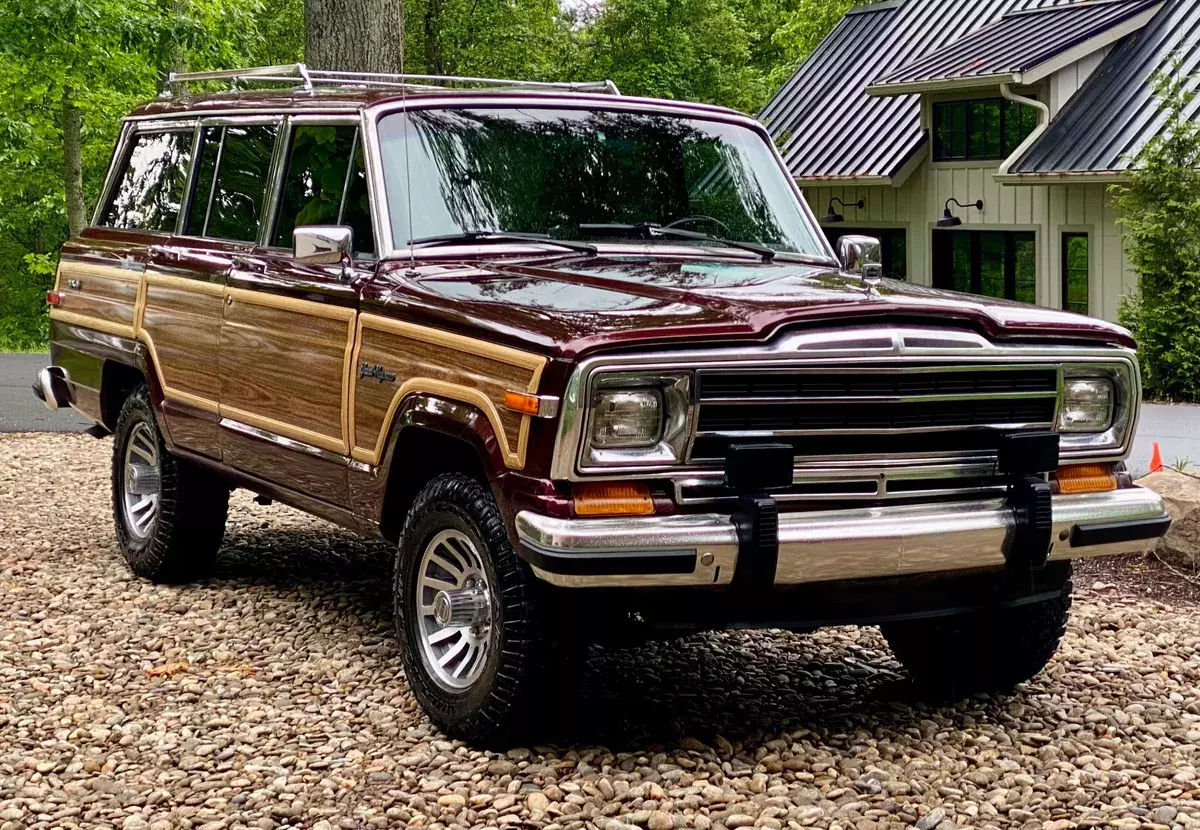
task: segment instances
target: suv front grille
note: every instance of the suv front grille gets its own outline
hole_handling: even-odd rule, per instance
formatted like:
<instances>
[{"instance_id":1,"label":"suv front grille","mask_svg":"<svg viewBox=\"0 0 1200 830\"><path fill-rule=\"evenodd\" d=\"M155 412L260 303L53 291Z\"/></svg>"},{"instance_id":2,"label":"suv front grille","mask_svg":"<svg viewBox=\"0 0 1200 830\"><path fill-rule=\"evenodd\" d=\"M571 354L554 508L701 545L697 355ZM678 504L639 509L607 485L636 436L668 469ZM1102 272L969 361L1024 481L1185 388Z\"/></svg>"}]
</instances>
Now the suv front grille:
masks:
<instances>
[{"instance_id":1,"label":"suv front grille","mask_svg":"<svg viewBox=\"0 0 1200 830\"><path fill-rule=\"evenodd\" d=\"M834 458L847 455L961 455L994 452L1003 432L1054 428L1058 391L1058 368L1051 366L948 366L911 364L876 368L847 367L779 370L703 370L698 373L698 422L690 461L720 461L730 443L767 440L792 444L798 458Z\"/></svg>"}]
</instances>

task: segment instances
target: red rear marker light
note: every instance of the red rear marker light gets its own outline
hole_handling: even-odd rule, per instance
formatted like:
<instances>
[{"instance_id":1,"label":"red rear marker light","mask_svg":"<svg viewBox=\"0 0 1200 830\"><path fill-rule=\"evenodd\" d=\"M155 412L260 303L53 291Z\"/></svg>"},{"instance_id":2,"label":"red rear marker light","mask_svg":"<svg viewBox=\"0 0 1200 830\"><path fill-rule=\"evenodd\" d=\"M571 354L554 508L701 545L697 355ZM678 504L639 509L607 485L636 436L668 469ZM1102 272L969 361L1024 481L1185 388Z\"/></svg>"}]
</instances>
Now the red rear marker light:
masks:
<instances>
[{"instance_id":1,"label":"red rear marker light","mask_svg":"<svg viewBox=\"0 0 1200 830\"><path fill-rule=\"evenodd\" d=\"M46 301L51 306L57 306L61 305L62 297L58 292L50 291L46 295Z\"/></svg>"}]
</instances>

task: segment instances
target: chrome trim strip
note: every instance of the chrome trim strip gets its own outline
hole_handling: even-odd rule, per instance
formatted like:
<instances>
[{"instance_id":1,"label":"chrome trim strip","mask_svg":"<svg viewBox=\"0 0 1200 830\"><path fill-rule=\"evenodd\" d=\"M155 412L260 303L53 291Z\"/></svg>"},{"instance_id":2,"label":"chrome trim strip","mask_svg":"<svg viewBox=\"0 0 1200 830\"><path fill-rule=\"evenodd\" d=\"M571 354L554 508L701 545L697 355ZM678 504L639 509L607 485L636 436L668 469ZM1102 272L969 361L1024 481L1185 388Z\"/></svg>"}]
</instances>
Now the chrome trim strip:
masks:
<instances>
[{"instance_id":1,"label":"chrome trim strip","mask_svg":"<svg viewBox=\"0 0 1200 830\"><path fill-rule=\"evenodd\" d=\"M921 395L901 396L891 395L803 396L745 396L700 398L699 403L703 405L731 405L736 404L759 405L785 405L834 403L838 404L855 403L892 403L896 404L954 402L977 400L1008 400L1057 399L1061 396L1057 390L1038 392L1002 392L994 393L982 392L935 395ZM854 373L854 367L848 367L848 373Z\"/></svg>"},{"instance_id":2,"label":"chrome trim strip","mask_svg":"<svg viewBox=\"0 0 1200 830\"><path fill-rule=\"evenodd\" d=\"M352 461L349 457L291 438L228 418L222 418L219 422L220 427L239 434L293 451L309 455L339 466L349 467Z\"/></svg>"},{"instance_id":3,"label":"chrome trim strip","mask_svg":"<svg viewBox=\"0 0 1200 830\"><path fill-rule=\"evenodd\" d=\"M783 437L836 435L899 435L932 433L988 431L997 429L1008 430L1053 429L1054 421L1039 422L997 423L982 425L957 425L925 427L866 428L792 429L764 430L717 430L695 432L696 437L755 437L778 436Z\"/></svg>"},{"instance_id":4,"label":"chrome trim strip","mask_svg":"<svg viewBox=\"0 0 1200 830\"><path fill-rule=\"evenodd\" d=\"M961 570L1005 565L1004 548L1014 525L1013 511L1000 499L928 505L878 507L831 511L782 513L779 518L780 549L775 579L776 586L827 581ZM522 510L515 519L519 540L565 555L575 551L616 551L631 554L686 549L713 553L713 566L720 565L719 576L714 580L713 568L698 564L693 574L569 576L536 571L539 577L560 587L654 587L727 585L732 578L737 558L737 533L730 516L716 513L613 519L557 519ZM1157 518L1166 513L1162 497L1142 487L1104 493L1053 497L1053 560L1120 554L1142 550L1146 541L1074 548L1068 534L1075 524Z\"/></svg>"}]
</instances>

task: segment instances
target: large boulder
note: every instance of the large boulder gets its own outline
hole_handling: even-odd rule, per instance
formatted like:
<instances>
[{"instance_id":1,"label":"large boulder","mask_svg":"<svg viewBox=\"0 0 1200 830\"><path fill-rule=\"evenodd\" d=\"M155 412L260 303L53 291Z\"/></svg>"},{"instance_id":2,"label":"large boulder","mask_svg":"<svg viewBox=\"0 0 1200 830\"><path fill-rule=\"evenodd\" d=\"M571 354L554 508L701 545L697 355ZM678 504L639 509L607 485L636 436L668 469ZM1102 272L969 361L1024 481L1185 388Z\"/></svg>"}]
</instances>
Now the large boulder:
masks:
<instances>
[{"instance_id":1,"label":"large boulder","mask_svg":"<svg viewBox=\"0 0 1200 830\"><path fill-rule=\"evenodd\" d=\"M1193 570L1200 570L1200 474L1184 473L1173 470L1164 470L1152 473L1138 480L1138 484L1154 491L1162 497L1173 520L1172 526L1166 535L1155 542L1151 549L1164 559L1170 560Z\"/></svg>"}]
</instances>

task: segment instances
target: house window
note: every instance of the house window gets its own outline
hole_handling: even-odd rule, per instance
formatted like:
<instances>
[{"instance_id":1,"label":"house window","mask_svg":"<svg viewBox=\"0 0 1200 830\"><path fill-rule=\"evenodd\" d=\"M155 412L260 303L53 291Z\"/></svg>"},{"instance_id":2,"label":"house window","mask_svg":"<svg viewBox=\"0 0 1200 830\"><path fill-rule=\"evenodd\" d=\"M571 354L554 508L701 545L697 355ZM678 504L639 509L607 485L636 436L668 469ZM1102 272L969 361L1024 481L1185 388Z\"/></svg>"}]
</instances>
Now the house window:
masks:
<instances>
[{"instance_id":1,"label":"house window","mask_svg":"<svg viewBox=\"0 0 1200 830\"><path fill-rule=\"evenodd\" d=\"M1085 233L1065 233L1062 237L1062 293L1063 309L1084 314L1089 314L1089 236Z\"/></svg>"},{"instance_id":2,"label":"house window","mask_svg":"<svg viewBox=\"0 0 1200 830\"><path fill-rule=\"evenodd\" d=\"M937 103L933 106L934 140L934 161L999 160L1010 156L1037 126L1037 110L1001 98Z\"/></svg>"},{"instance_id":3,"label":"house window","mask_svg":"<svg viewBox=\"0 0 1200 830\"><path fill-rule=\"evenodd\" d=\"M1034 233L955 231L933 231L934 287L1027 303L1036 303L1036 238Z\"/></svg>"},{"instance_id":4,"label":"house window","mask_svg":"<svg viewBox=\"0 0 1200 830\"><path fill-rule=\"evenodd\" d=\"M848 235L863 235L879 238L881 245L881 253L885 276L891 279L907 280L907 254L906 233L905 229L870 229L825 227L824 232L836 251L839 238Z\"/></svg>"}]
</instances>

